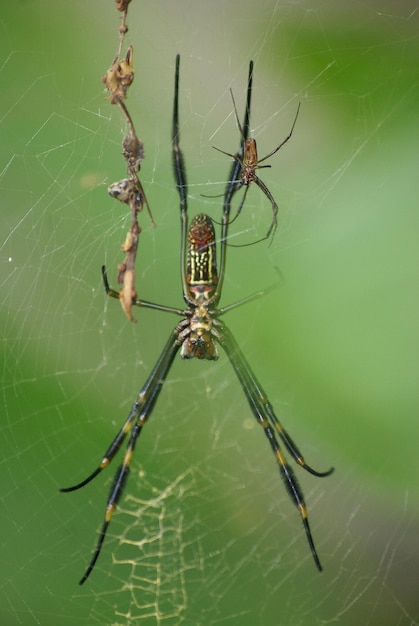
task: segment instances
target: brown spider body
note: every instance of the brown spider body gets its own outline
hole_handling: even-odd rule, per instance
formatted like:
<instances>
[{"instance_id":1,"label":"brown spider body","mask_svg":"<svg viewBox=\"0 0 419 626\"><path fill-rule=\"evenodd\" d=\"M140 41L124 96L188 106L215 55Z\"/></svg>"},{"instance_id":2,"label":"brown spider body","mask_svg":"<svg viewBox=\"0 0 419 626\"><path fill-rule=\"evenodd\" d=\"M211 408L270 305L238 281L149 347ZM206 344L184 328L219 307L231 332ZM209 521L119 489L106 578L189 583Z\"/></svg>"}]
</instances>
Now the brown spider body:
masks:
<instances>
[{"instance_id":1,"label":"brown spider body","mask_svg":"<svg viewBox=\"0 0 419 626\"><path fill-rule=\"evenodd\" d=\"M258 166L258 160L257 147L256 140L252 138L246 140L244 147L244 157L242 163L241 184L247 186L256 180L256 173L255 171Z\"/></svg>"}]
</instances>

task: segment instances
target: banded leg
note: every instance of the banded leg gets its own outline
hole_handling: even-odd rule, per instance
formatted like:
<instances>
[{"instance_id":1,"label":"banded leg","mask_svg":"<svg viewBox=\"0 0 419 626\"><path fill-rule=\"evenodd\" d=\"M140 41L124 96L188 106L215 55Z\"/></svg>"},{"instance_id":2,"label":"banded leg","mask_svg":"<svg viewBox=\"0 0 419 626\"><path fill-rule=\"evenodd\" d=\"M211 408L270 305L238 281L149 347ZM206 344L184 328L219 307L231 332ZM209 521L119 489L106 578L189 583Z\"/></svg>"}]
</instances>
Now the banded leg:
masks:
<instances>
[{"instance_id":1,"label":"banded leg","mask_svg":"<svg viewBox=\"0 0 419 626\"><path fill-rule=\"evenodd\" d=\"M107 503L105 517L94 553L87 569L79 584L83 584L90 574L99 556L110 521L122 494L129 474L130 465L137 440L145 424L152 412L164 382L180 346L177 340L177 331L175 330L164 347L151 373L133 405L130 413L122 428L119 432L106 452L99 466L83 482L71 487L60 489L61 492L68 492L76 490L84 486L92 480L104 469L108 466L120 448L126 436L132 428L125 453L121 464L116 473Z\"/></svg>"},{"instance_id":2,"label":"banded leg","mask_svg":"<svg viewBox=\"0 0 419 626\"><path fill-rule=\"evenodd\" d=\"M309 466L299 450L274 414L273 408L269 402L265 393L256 378L233 336L227 327L223 325L220 331L220 341L234 369L255 417L264 430L278 464L279 470L287 491L299 511L313 558L319 571L323 571L316 551L309 524L307 510L302 491L294 472L288 464L274 433L277 432L289 453L300 466L315 476L322 477L328 476L332 472L333 468L324 473L318 472Z\"/></svg>"}]
</instances>

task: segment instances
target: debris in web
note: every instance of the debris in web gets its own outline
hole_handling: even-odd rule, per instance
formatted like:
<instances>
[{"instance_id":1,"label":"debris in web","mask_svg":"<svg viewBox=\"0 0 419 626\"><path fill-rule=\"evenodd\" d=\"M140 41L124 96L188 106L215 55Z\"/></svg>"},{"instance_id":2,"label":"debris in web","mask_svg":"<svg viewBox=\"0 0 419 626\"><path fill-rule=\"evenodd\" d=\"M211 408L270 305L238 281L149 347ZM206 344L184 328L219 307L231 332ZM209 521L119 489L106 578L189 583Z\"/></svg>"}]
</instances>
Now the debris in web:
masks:
<instances>
[{"instance_id":1,"label":"debris in web","mask_svg":"<svg viewBox=\"0 0 419 626\"><path fill-rule=\"evenodd\" d=\"M144 158L144 144L138 137L130 114L124 101L127 96L127 92L134 79L133 52L133 47L129 46L125 55L121 57L125 34L129 31L126 24L128 7L131 0L116 0L116 8L122 14L119 29L119 41L117 53L102 80L108 91L111 104L117 105L121 111L127 123L128 129L122 144L122 154L125 160L127 168L127 176L111 184L108 188L108 192L112 197L129 206L131 211L131 225L120 250L126 254L124 260L118 264L118 283L122 286L119 293L119 297L122 308L129 320L135 322L132 312L132 306L137 298L137 293L135 285L135 262L138 249L138 244L141 228L138 222L138 216L145 204L152 224L155 226L150 207L144 190L138 174L141 168L141 163Z\"/></svg>"}]
</instances>

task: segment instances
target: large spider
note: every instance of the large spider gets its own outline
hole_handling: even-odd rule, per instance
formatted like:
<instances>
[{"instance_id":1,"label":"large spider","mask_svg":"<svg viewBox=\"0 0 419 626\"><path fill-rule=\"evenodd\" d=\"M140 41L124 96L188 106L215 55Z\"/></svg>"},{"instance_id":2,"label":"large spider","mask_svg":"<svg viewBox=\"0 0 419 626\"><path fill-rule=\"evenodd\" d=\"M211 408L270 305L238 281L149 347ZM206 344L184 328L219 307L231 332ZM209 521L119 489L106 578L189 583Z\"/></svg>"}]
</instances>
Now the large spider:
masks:
<instances>
[{"instance_id":1,"label":"large spider","mask_svg":"<svg viewBox=\"0 0 419 626\"><path fill-rule=\"evenodd\" d=\"M231 200L237 188L236 182L240 174L244 146L242 141L241 149L233 162L224 198L221 232L221 252L219 272L217 276L216 250L214 226L210 217L204 214L195 215L188 230L187 195L187 184L184 160L179 144L179 130L178 107L180 56L176 61L172 137L173 145L173 165L176 184L180 199L181 235L181 275L183 296L187 307L183 310L140 300L133 301L136 306L174 313L182 318L171 333L147 380L141 389L124 424L107 450L98 467L84 480L77 485L59 490L63 492L74 491L86 485L110 464L128 434L129 438L122 462L116 472L108 500L105 516L93 556L79 584L84 583L92 571L98 558L112 517L125 486L137 440L144 426L151 415L163 385L178 351L183 359L195 358L213 360L219 359L218 345L225 351L239 380L252 411L267 438L272 450L288 493L299 511L313 558L319 571L322 569L311 534L304 497L293 470L289 465L279 444L280 440L296 463L313 475L320 477L328 476L334 469L320 473L309 466L299 450L276 416L272 406L228 327L220 319L226 312L262 294L257 293L229 306L218 308L224 275ZM243 127L244 142L248 136L253 64L250 63L245 117ZM104 266L102 270L105 288L108 295L119 299L119 293L110 289Z\"/></svg>"}]
</instances>

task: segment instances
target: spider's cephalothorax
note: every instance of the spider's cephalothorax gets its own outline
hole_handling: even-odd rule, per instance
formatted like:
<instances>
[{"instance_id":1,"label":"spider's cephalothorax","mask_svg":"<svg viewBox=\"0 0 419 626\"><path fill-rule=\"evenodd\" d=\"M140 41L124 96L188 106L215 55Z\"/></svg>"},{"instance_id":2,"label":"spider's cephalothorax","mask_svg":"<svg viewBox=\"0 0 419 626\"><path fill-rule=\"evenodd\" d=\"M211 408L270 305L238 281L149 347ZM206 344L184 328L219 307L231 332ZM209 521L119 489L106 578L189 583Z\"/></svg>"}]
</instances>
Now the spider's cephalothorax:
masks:
<instances>
[{"instance_id":1,"label":"spider's cephalothorax","mask_svg":"<svg viewBox=\"0 0 419 626\"><path fill-rule=\"evenodd\" d=\"M298 465L314 476L321 477L329 475L333 470L318 472L308 465L300 451L277 417L269 400L229 328L220 319L226 312L263 294L261 291L227 307L218 308L225 270L228 233L231 222L230 213L232 198L238 189L237 182L245 165L246 141L248 137L253 63L250 63L245 117L241 132L241 143L238 153L234 155L223 203L220 243L220 262L218 274L217 270L214 226L210 217L201 213L193 218L188 230L187 199L187 185L184 159L179 143L178 99L179 91L179 55L176 60L175 87L172 133L173 150L172 154L175 179L180 201L181 241L181 276L183 296L187 309L180 309L143 300L133 299L132 304L178 315L182 318L170 334L151 372L138 395L125 422L94 471L84 481L60 491L66 492L73 491L86 485L108 466L128 435L128 443L121 464L116 472L108 500L102 528L92 557L80 584L84 583L92 571L100 553L110 522L127 480L135 446L144 426L150 417L176 355L180 351L181 357L215 360L219 357L218 345L224 350L242 387L252 413L267 439L288 494L299 512L313 558L318 570L322 569L313 541L303 494L297 479L282 450L281 445ZM108 295L118 299L121 295L109 286L104 266L102 270L105 288ZM260 162L254 154L248 181ZM259 185L266 192L260 181Z\"/></svg>"}]
</instances>

